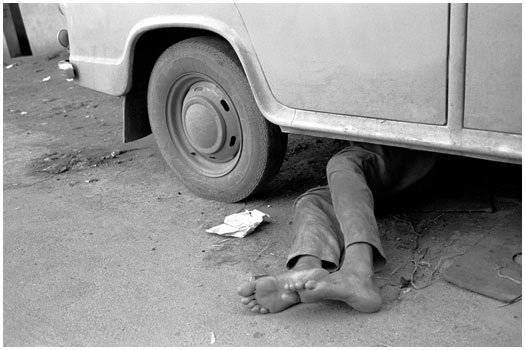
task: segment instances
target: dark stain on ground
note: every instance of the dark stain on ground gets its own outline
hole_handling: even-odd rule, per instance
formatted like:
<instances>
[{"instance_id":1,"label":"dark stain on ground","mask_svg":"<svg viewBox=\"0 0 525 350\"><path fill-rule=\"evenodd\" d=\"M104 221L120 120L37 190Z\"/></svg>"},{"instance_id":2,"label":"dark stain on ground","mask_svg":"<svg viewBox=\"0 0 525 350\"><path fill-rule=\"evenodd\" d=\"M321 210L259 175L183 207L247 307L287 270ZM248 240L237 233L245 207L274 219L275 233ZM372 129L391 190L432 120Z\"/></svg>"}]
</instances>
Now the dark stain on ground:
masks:
<instances>
[{"instance_id":1,"label":"dark stain on ground","mask_svg":"<svg viewBox=\"0 0 525 350\"><path fill-rule=\"evenodd\" d=\"M94 168L102 165L119 164L123 162L133 160L130 158L123 159L122 156L131 150L116 150L110 151L102 149L79 150L75 150L64 152L55 152L47 153L38 158L31 161L30 175L35 175L45 173L55 175L71 171L79 171L90 168Z\"/></svg>"},{"instance_id":2,"label":"dark stain on ground","mask_svg":"<svg viewBox=\"0 0 525 350\"><path fill-rule=\"evenodd\" d=\"M279 172L276 176L262 191L250 199L259 200L269 199L274 200L290 196L297 196L311 188L319 186L326 185L326 165L330 157L348 145L348 141L332 139L325 139L308 136L298 135L290 135L288 142L288 146L284 161Z\"/></svg>"}]
</instances>

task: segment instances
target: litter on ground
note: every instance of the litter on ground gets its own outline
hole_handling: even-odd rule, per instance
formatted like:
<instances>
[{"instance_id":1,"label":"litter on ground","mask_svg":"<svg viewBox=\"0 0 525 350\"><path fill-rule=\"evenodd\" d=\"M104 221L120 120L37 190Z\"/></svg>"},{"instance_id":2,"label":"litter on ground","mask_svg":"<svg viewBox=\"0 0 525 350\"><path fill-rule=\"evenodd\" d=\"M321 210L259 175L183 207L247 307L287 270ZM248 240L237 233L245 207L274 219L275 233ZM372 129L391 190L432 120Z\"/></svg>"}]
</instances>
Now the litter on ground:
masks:
<instances>
[{"instance_id":1,"label":"litter on ground","mask_svg":"<svg viewBox=\"0 0 525 350\"><path fill-rule=\"evenodd\" d=\"M250 211L247 210L243 212L230 215L225 217L223 224L218 225L206 230L206 232L231 237L243 238L252 232L263 222L265 217L269 217L268 215L256 209Z\"/></svg>"}]
</instances>

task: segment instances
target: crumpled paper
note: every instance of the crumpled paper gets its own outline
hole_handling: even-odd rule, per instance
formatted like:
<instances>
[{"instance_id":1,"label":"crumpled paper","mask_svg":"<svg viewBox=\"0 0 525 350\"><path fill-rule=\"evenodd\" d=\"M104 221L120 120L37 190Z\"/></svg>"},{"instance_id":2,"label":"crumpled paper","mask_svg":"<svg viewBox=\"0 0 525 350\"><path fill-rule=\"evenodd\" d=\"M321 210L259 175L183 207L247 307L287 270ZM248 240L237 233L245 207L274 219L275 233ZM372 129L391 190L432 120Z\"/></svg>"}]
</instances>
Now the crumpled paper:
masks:
<instances>
[{"instance_id":1,"label":"crumpled paper","mask_svg":"<svg viewBox=\"0 0 525 350\"><path fill-rule=\"evenodd\" d=\"M243 212L230 215L225 217L224 223L206 230L205 232L217 234L223 236L242 238L254 231L259 224L263 222L265 217L269 217L270 216L256 209L250 211L247 210Z\"/></svg>"}]
</instances>

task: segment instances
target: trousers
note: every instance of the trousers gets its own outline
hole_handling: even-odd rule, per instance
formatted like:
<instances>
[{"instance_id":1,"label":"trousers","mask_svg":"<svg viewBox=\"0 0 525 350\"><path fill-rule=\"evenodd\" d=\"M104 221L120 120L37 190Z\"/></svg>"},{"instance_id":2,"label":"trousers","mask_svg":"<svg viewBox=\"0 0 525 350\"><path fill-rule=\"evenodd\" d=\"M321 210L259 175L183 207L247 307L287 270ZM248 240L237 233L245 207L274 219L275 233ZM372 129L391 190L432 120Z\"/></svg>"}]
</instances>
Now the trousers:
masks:
<instances>
[{"instance_id":1,"label":"trousers","mask_svg":"<svg viewBox=\"0 0 525 350\"><path fill-rule=\"evenodd\" d=\"M403 190L420 180L434 167L436 156L432 153L393 147L356 142L345 148L330 159L326 168L328 185L314 188L299 196L294 203L292 231L295 235L285 267L291 270L300 256L309 255L319 258L322 262L322 267L331 272L337 271L341 266L345 257L345 249L352 244L366 243L373 247L374 271L380 270L386 264L386 257L380 239L380 235L374 211L374 202Z\"/></svg>"}]
</instances>

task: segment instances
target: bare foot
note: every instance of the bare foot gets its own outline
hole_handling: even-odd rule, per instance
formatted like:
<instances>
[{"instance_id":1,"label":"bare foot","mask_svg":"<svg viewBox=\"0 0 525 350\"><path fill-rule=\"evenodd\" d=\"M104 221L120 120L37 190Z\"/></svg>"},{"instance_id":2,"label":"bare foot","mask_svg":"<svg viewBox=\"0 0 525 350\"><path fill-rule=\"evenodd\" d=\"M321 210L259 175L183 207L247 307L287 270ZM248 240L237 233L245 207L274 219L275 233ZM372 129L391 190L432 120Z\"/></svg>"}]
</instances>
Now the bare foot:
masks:
<instances>
[{"instance_id":1,"label":"bare foot","mask_svg":"<svg viewBox=\"0 0 525 350\"><path fill-rule=\"evenodd\" d=\"M303 303L314 303L323 300L337 300L342 301L360 312L365 312L369 313L378 311L381 308L382 302L380 291L371 274L361 274L338 271L319 280L311 280L306 283L303 290L298 291L300 298Z\"/></svg>"},{"instance_id":2,"label":"bare foot","mask_svg":"<svg viewBox=\"0 0 525 350\"><path fill-rule=\"evenodd\" d=\"M274 313L282 311L302 301L297 291L304 289L306 285L310 285L314 282L322 279L330 274L322 268L315 268L300 271L291 270L275 276L267 276L242 284L238 289L238 294L242 296L241 302L253 312L266 313L270 312Z\"/></svg>"}]
</instances>

